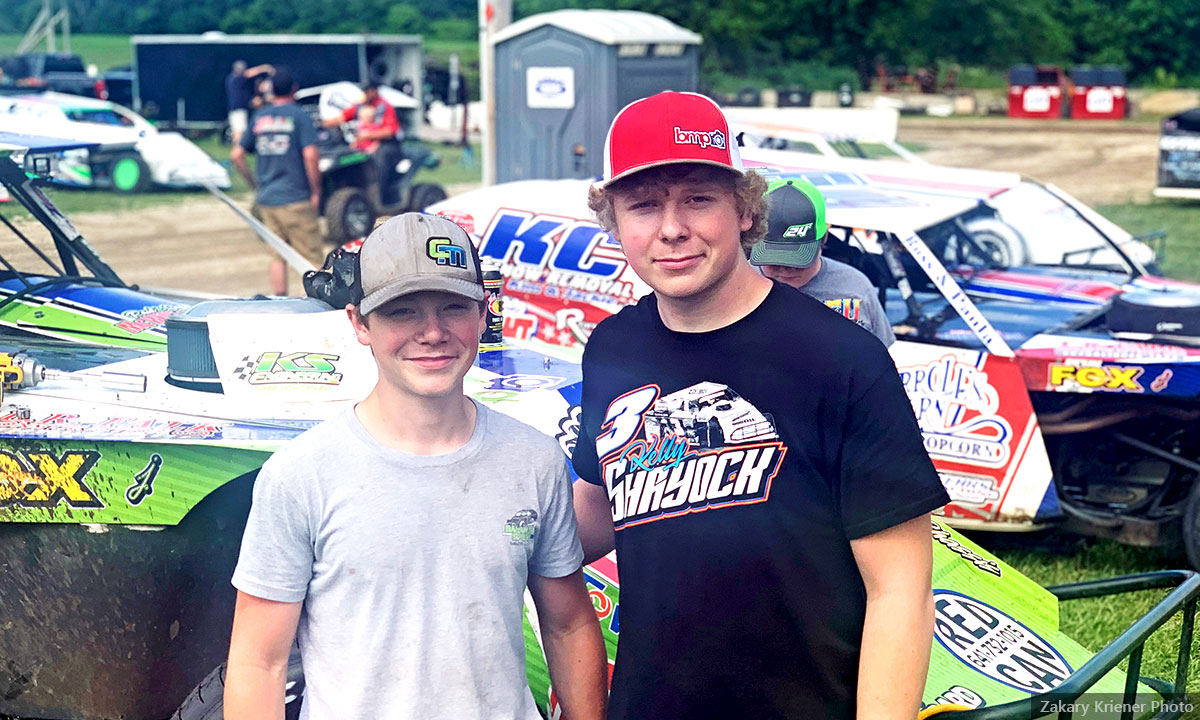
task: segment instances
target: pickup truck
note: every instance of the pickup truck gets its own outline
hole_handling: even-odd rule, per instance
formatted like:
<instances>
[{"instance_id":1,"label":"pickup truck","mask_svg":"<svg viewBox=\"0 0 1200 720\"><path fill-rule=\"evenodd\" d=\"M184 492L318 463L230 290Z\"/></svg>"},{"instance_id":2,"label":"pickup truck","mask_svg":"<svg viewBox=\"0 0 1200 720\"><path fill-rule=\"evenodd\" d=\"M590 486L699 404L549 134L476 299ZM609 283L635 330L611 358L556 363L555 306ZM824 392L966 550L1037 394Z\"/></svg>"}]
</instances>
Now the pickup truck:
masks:
<instances>
[{"instance_id":1,"label":"pickup truck","mask_svg":"<svg viewBox=\"0 0 1200 720\"><path fill-rule=\"evenodd\" d=\"M76 55L61 53L28 53L7 56L0 59L0 82L28 89L48 90L108 100L108 91L103 78L88 73L81 58Z\"/></svg>"}]
</instances>

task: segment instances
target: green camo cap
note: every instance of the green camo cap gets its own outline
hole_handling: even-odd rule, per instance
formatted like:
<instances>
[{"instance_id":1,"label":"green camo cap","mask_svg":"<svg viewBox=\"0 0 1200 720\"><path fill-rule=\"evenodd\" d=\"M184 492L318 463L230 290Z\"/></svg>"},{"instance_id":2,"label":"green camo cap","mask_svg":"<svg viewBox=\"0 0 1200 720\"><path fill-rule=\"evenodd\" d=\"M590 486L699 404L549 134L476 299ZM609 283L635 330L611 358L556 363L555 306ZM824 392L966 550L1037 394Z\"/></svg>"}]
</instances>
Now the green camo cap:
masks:
<instances>
[{"instance_id":1,"label":"green camo cap","mask_svg":"<svg viewBox=\"0 0 1200 720\"><path fill-rule=\"evenodd\" d=\"M767 232L763 239L752 247L749 260L755 265L778 265L799 268L807 268L815 262L826 234L825 205L823 197L817 188L808 181L798 178L776 180L769 184L766 195L769 205Z\"/></svg>"}]
</instances>

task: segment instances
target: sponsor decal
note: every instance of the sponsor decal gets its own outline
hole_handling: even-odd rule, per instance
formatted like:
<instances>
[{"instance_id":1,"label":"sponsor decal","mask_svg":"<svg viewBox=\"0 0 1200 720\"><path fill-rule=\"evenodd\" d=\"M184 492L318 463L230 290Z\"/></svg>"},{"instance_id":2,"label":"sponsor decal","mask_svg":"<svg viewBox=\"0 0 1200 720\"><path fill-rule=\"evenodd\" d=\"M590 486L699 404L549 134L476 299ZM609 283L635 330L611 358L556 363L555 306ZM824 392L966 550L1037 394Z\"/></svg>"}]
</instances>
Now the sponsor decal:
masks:
<instances>
[{"instance_id":1,"label":"sponsor decal","mask_svg":"<svg viewBox=\"0 0 1200 720\"><path fill-rule=\"evenodd\" d=\"M673 129L674 144L683 145L696 145L702 148L714 147L722 150L726 149L726 136L720 129L705 131L684 130L676 125Z\"/></svg>"},{"instance_id":2,"label":"sponsor decal","mask_svg":"<svg viewBox=\"0 0 1200 720\"><path fill-rule=\"evenodd\" d=\"M862 324L863 320L861 313L861 300L856 298L843 298L841 299L827 300L823 303L831 309L845 317L857 323Z\"/></svg>"},{"instance_id":3,"label":"sponsor decal","mask_svg":"<svg viewBox=\"0 0 1200 720\"><path fill-rule=\"evenodd\" d=\"M782 236L784 238L805 238L812 227L813 223L802 224L792 225L786 228Z\"/></svg>"},{"instance_id":4,"label":"sponsor decal","mask_svg":"<svg viewBox=\"0 0 1200 720\"><path fill-rule=\"evenodd\" d=\"M935 589L934 594L935 620L935 638L951 654L969 667L1005 685L1032 694L1042 693L1053 689L1067 679L1074 670L1059 652L1030 628L990 605L951 590Z\"/></svg>"},{"instance_id":5,"label":"sponsor decal","mask_svg":"<svg viewBox=\"0 0 1200 720\"><path fill-rule=\"evenodd\" d=\"M581 405L571 405L567 415L560 419L558 426L559 430L555 437L563 451L568 457L572 456L581 426Z\"/></svg>"},{"instance_id":6,"label":"sponsor decal","mask_svg":"<svg viewBox=\"0 0 1200 720\"><path fill-rule=\"evenodd\" d=\"M1164 369L1151 383L1150 387L1153 392L1161 392L1167 389L1169 381L1170 381L1174 374L1171 369Z\"/></svg>"},{"instance_id":7,"label":"sponsor decal","mask_svg":"<svg viewBox=\"0 0 1200 720\"><path fill-rule=\"evenodd\" d=\"M433 237L428 240L427 247L427 256L436 261L439 266L446 266L467 269L466 250L460 246L455 244L445 237Z\"/></svg>"},{"instance_id":8,"label":"sponsor decal","mask_svg":"<svg viewBox=\"0 0 1200 720\"><path fill-rule=\"evenodd\" d=\"M980 506L999 499L1000 496L994 478L988 476L938 471L939 477L953 503Z\"/></svg>"},{"instance_id":9,"label":"sponsor decal","mask_svg":"<svg viewBox=\"0 0 1200 720\"><path fill-rule=\"evenodd\" d=\"M1121 392L1144 393L1144 388L1136 381L1144 372L1144 368L1137 366L1087 366L1079 367L1074 365L1052 364L1049 367L1049 384L1053 387L1078 388L1111 392Z\"/></svg>"},{"instance_id":10,"label":"sponsor decal","mask_svg":"<svg viewBox=\"0 0 1200 720\"><path fill-rule=\"evenodd\" d=\"M770 418L723 384L704 382L661 397L658 385L643 386L617 397L610 405L595 442L616 530L683 514L765 501L786 453Z\"/></svg>"},{"instance_id":11,"label":"sponsor decal","mask_svg":"<svg viewBox=\"0 0 1200 720\"><path fill-rule=\"evenodd\" d=\"M988 375L974 365L959 361L954 355L949 354L927 364L899 367L899 373L921 429L926 449L932 457L987 467L1000 467L1008 462L1010 454L1008 441L1012 434L1009 422L999 414L999 393L988 381Z\"/></svg>"},{"instance_id":12,"label":"sponsor decal","mask_svg":"<svg viewBox=\"0 0 1200 720\"><path fill-rule=\"evenodd\" d=\"M934 540L982 571L998 577L1002 577L1002 569L996 561L984 558L974 551L960 543L946 528L935 521L931 520L932 534Z\"/></svg>"},{"instance_id":13,"label":"sponsor decal","mask_svg":"<svg viewBox=\"0 0 1200 720\"><path fill-rule=\"evenodd\" d=\"M617 279L627 266L618 243L596 223L557 216L541 215L515 210L501 209L493 218L480 244L480 256L496 260L501 264L500 271L508 280L507 289L529 294L539 294L553 286L557 292L552 296L573 299L566 294L569 290L600 294L610 304L615 298L633 299L633 284ZM515 286L514 281L525 281L527 286Z\"/></svg>"},{"instance_id":14,"label":"sponsor decal","mask_svg":"<svg viewBox=\"0 0 1200 720\"><path fill-rule=\"evenodd\" d=\"M116 327L132 334L137 334L163 325L169 317L186 309L182 306L170 304L162 304L143 308L123 311L121 315L127 319L114 323Z\"/></svg>"},{"instance_id":15,"label":"sponsor decal","mask_svg":"<svg viewBox=\"0 0 1200 720\"><path fill-rule=\"evenodd\" d=\"M503 532L509 536L511 545L528 545L532 543L535 537L538 523L538 513L531 509L524 509L510 517L506 523Z\"/></svg>"},{"instance_id":16,"label":"sponsor decal","mask_svg":"<svg viewBox=\"0 0 1200 720\"><path fill-rule=\"evenodd\" d=\"M487 389L496 390L510 390L518 392L526 392L534 390L551 389L558 387L566 382L566 378L524 374L514 374L492 378L487 385Z\"/></svg>"},{"instance_id":17,"label":"sponsor decal","mask_svg":"<svg viewBox=\"0 0 1200 720\"><path fill-rule=\"evenodd\" d=\"M336 371L334 363L340 359L339 355L324 353L313 353L301 351L284 354L276 351L262 352L256 359L246 355L233 374L235 378L254 386L289 385L339 385L344 375Z\"/></svg>"},{"instance_id":18,"label":"sponsor decal","mask_svg":"<svg viewBox=\"0 0 1200 720\"><path fill-rule=\"evenodd\" d=\"M608 629L615 634L619 634L619 602L612 599L604 591L610 586L601 578L590 572L584 572L584 578L593 606L601 623L608 620Z\"/></svg>"},{"instance_id":19,"label":"sponsor decal","mask_svg":"<svg viewBox=\"0 0 1200 720\"><path fill-rule=\"evenodd\" d=\"M0 508L12 506L27 508L54 508L64 501L72 508L98 509L105 506L85 482L85 478L102 456L96 451L66 451L57 457L49 451L14 451L0 450Z\"/></svg>"},{"instance_id":20,"label":"sponsor decal","mask_svg":"<svg viewBox=\"0 0 1200 720\"><path fill-rule=\"evenodd\" d=\"M465 212L450 210L442 210L438 214L451 220L469 234L474 234L475 230L475 221L473 215Z\"/></svg>"},{"instance_id":21,"label":"sponsor decal","mask_svg":"<svg viewBox=\"0 0 1200 720\"><path fill-rule=\"evenodd\" d=\"M929 704L923 704L922 709L938 705L945 705L952 704L961 705L971 709L975 709L985 706L986 702L979 694L972 690L958 685L954 685L942 692Z\"/></svg>"},{"instance_id":22,"label":"sponsor decal","mask_svg":"<svg viewBox=\"0 0 1200 720\"><path fill-rule=\"evenodd\" d=\"M154 453L144 468L135 475L133 484L128 487L124 494L127 502L132 506L140 505L143 500L154 492L153 484L162 466L163 461L161 455Z\"/></svg>"},{"instance_id":23,"label":"sponsor decal","mask_svg":"<svg viewBox=\"0 0 1200 720\"><path fill-rule=\"evenodd\" d=\"M94 420L81 420L78 415L67 413L54 413L34 419L23 410L6 408L0 417L0 431L18 437L32 432L40 436L53 433L57 436L81 434L108 439L130 437L147 440L166 438L204 439L219 437L225 428L223 424L201 423L190 423L174 420L127 417L104 417Z\"/></svg>"}]
</instances>

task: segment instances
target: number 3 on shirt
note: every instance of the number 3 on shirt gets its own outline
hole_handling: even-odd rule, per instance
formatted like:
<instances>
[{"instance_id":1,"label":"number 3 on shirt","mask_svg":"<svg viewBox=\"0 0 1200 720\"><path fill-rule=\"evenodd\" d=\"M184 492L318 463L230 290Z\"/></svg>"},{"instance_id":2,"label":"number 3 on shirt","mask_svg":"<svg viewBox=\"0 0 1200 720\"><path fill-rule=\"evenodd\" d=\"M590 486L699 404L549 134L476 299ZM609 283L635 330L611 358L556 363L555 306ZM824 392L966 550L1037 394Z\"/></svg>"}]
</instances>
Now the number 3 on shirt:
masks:
<instances>
[{"instance_id":1,"label":"number 3 on shirt","mask_svg":"<svg viewBox=\"0 0 1200 720\"><path fill-rule=\"evenodd\" d=\"M595 442L598 459L603 459L606 455L631 441L641 428L643 415L658 397L660 389L656 384L642 387L619 396L610 403L605 419L601 427L602 432L597 437Z\"/></svg>"}]
</instances>

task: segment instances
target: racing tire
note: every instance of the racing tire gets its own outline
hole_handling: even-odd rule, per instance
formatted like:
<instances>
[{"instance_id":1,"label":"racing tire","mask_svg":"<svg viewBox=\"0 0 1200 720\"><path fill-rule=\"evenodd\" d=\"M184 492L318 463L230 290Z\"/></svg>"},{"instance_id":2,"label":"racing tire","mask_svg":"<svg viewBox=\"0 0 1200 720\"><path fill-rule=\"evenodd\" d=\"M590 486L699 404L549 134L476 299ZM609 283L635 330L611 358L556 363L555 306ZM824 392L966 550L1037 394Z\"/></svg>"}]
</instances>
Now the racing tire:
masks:
<instances>
[{"instance_id":1,"label":"racing tire","mask_svg":"<svg viewBox=\"0 0 1200 720\"><path fill-rule=\"evenodd\" d=\"M1002 267L1018 267L1027 263L1029 258L1024 239L1013 228L1002 222L990 217L981 217L966 223L966 229L974 240Z\"/></svg>"},{"instance_id":2,"label":"racing tire","mask_svg":"<svg viewBox=\"0 0 1200 720\"><path fill-rule=\"evenodd\" d=\"M1190 567L1200 570L1200 481L1197 481L1190 494L1184 512L1182 520L1182 535L1184 547Z\"/></svg>"},{"instance_id":3,"label":"racing tire","mask_svg":"<svg viewBox=\"0 0 1200 720\"><path fill-rule=\"evenodd\" d=\"M112 187L117 192L130 194L144 192L151 188L153 181L149 169L144 160L137 153L122 153L113 160L109 168Z\"/></svg>"},{"instance_id":4,"label":"racing tire","mask_svg":"<svg viewBox=\"0 0 1200 720\"><path fill-rule=\"evenodd\" d=\"M223 720L223 697L225 686L226 664L222 663L200 682L191 692L172 716L170 720ZM298 647L293 645L287 668L287 684L285 693L285 720L298 720L302 703L304 686L303 672Z\"/></svg>"},{"instance_id":5,"label":"racing tire","mask_svg":"<svg viewBox=\"0 0 1200 720\"><path fill-rule=\"evenodd\" d=\"M445 190L439 185L428 183L420 183L413 186L411 195L410 210L416 212L422 212L428 207L447 198L448 196Z\"/></svg>"},{"instance_id":6,"label":"racing tire","mask_svg":"<svg viewBox=\"0 0 1200 720\"><path fill-rule=\"evenodd\" d=\"M710 419L707 423L706 428L706 446L709 448L716 448L723 447L725 443L723 432L718 421L714 419Z\"/></svg>"},{"instance_id":7,"label":"racing tire","mask_svg":"<svg viewBox=\"0 0 1200 720\"><path fill-rule=\"evenodd\" d=\"M337 246L349 241L364 238L373 230L375 214L370 198L364 190L354 187L344 187L333 192L327 200L324 213L327 223L328 239Z\"/></svg>"}]
</instances>

